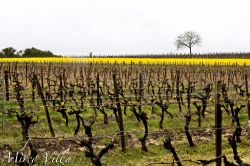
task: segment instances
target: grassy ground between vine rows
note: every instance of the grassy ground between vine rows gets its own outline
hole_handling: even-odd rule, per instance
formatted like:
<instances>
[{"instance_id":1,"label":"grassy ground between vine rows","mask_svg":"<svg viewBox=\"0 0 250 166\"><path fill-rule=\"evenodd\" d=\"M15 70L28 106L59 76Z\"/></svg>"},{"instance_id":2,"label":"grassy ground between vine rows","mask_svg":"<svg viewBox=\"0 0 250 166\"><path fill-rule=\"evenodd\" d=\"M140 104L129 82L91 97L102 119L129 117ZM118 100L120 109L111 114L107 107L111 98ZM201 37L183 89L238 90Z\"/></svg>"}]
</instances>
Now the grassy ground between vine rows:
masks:
<instances>
[{"instance_id":1,"label":"grassy ground between vine rows","mask_svg":"<svg viewBox=\"0 0 250 166\"><path fill-rule=\"evenodd\" d=\"M144 127L142 123L137 122L133 114L127 109L127 114L124 118L125 131L133 131L126 139L128 145L126 153L122 152L119 143L119 137L117 137L115 148L105 155L102 159L103 164L108 165L146 165L153 162L172 162L173 158L171 153L163 147L164 135L150 135L147 141L149 152L143 152L140 147L139 138L143 136ZM214 130L211 129L214 127L214 114L212 105L208 107L207 111L206 118L202 120L202 128L191 130L196 147L189 147L184 132L185 118L179 112L176 104L171 104L169 110L175 116L172 120L167 114L164 121L164 129L168 130L173 140L173 144L181 160L189 160L208 159L213 158L215 153ZM85 157L83 148L75 147L69 143L60 144L64 139L58 137L70 138L76 140L73 137L76 124L74 116L70 116L69 128L65 126L64 121L59 113L55 112L50 109L51 116L56 135L59 139L55 140L34 140L39 144L44 145L40 151L42 152L38 158L37 165L44 165L44 152L51 154L55 152L59 153L65 151L69 153L62 156L65 161L69 156L71 159L68 165L92 165L90 160ZM95 141L96 151L100 151L100 148L111 141L111 136L119 130L112 110L107 110L109 118L109 125L103 125L103 117L101 113L98 114L97 120L93 126L93 136L106 136L103 138L97 138ZM8 144L15 149L20 149L23 145L21 134L21 128L16 119L15 113L7 115L5 120L6 124L6 128L4 132L0 132L0 147L2 150L4 145ZM34 115L38 115L38 123L34 125L30 128L30 136L41 137L50 137L44 111L40 101L36 101L36 104L29 102L26 103L26 108L34 111ZM231 124L231 116L229 116L225 113L223 113L223 127L230 127L223 132L223 153L225 153L230 161L233 161L233 155L232 150L227 140L227 136L233 133L234 128ZM238 144L238 151L243 161L250 163L250 135L249 130L243 131L242 143ZM143 107L143 111L147 112L149 120L148 122L149 132L159 131L159 125L158 125L160 117L156 114L151 114L150 107ZM243 128L248 129L247 114L245 107L240 113L240 120ZM18 104L10 102L5 105L6 110L18 110ZM86 120L91 119L93 112L91 109L81 115ZM197 116L193 115L190 127L195 129L197 126ZM84 131L82 126L78 135L79 138L84 135ZM57 163L49 161L46 165L54 165ZM156 106L156 112L160 112L160 108ZM194 165L194 163L185 163L185 165ZM192 107L192 113L196 111L194 107ZM57 144L64 147L57 148ZM2 165L8 165L5 161ZM34 116L34 120L36 120L37 116Z\"/></svg>"}]
</instances>

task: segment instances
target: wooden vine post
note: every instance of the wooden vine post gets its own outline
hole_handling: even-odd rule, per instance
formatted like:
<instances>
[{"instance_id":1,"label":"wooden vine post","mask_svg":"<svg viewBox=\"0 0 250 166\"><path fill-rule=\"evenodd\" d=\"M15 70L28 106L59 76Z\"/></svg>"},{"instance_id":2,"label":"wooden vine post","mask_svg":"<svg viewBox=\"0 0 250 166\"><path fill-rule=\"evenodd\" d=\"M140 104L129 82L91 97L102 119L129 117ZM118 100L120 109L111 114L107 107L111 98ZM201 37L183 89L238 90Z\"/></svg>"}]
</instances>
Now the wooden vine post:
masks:
<instances>
[{"instance_id":1,"label":"wooden vine post","mask_svg":"<svg viewBox=\"0 0 250 166\"><path fill-rule=\"evenodd\" d=\"M179 88L180 84L180 72L178 69L176 72L176 98L178 103L179 111L180 112L182 112L181 104L180 97L180 92Z\"/></svg>"},{"instance_id":2,"label":"wooden vine post","mask_svg":"<svg viewBox=\"0 0 250 166\"><path fill-rule=\"evenodd\" d=\"M26 87L28 84L28 64L29 63L25 62L25 79Z\"/></svg>"},{"instance_id":3,"label":"wooden vine post","mask_svg":"<svg viewBox=\"0 0 250 166\"><path fill-rule=\"evenodd\" d=\"M221 81L216 81L216 85L215 98L215 137L216 141L215 145L216 151L216 157L217 157L221 156L222 152L222 113L220 99L221 93L220 95L221 85ZM221 158L216 161L216 166L221 166L222 164Z\"/></svg>"},{"instance_id":4,"label":"wooden vine post","mask_svg":"<svg viewBox=\"0 0 250 166\"><path fill-rule=\"evenodd\" d=\"M121 106L119 98L119 92L116 79L116 75L114 72L113 77L114 89L114 93L116 101L117 106L118 116L119 122L118 120L119 125L118 123L119 126L121 139L121 143L122 151L124 151L125 153L126 149L125 138L124 132L123 119L122 115Z\"/></svg>"},{"instance_id":5,"label":"wooden vine post","mask_svg":"<svg viewBox=\"0 0 250 166\"><path fill-rule=\"evenodd\" d=\"M4 77L5 91L5 96L7 101L9 101L9 93L10 95L9 90L9 80L8 82L9 78L9 74L7 70L5 70L4 73Z\"/></svg>"},{"instance_id":6,"label":"wooden vine post","mask_svg":"<svg viewBox=\"0 0 250 166\"><path fill-rule=\"evenodd\" d=\"M6 93L5 95L5 89L4 89L6 85L5 84L5 71L2 79L2 131L4 131L5 125L4 121L5 123L5 112L4 107L5 97Z\"/></svg>"},{"instance_id":7,"label":"wooden vine post","mask_svg":"<svg viewBox=\"0 0 250 166\"><path fill-rule=\"evenodd\" d=\"M248 89L248 75L246 69L245 72L244 76L245 82L245 87L247 100L247 104L248 116L248 120L250 120L250 102L249 97L250 97Z\"/></svg>"},{"instance_id":8,"label":"wooden vine post","mask_svg":"<svg viewBox=\"0 0 250 166\"><path fill-rule=\"evenodd\" d=\"M143 76L141 72L139 75L139 96L138 101L139 99L138 103L139 101L139 108L138 106L139 109L139 113L143 112L142 111L142 105L143 91Z\"/></svg>"},{"instance_id":9,"label":"wooden vine post","mask_svg":"<svg viewBox=\"0 0 250 166\"><path fill-rule=\"evenodd\" d=\"M188 113L191 114L190 108L191 102L191 88L190 75L190 71L188 74L188 84L187 93L187 97L188 107L187 105L188 109Z\"/></svg>"},{"instance_id":10,"label":"wooden vine post","mask_svg":"<svg viewBox=\"0 0 250 166\"><path fill-rule=\"evenodd\" d=\"M47 120L51 135L51 137L55 137L55 135L51 120L47 104L45 97L43 93L43 91L39 81L37 75L34 74L34 80L35 80L38 93L39 96L41 97L42 101L45 111Z\"/></svg>"},{"instance_id":11,"label":"wooden vine post","mask_svg":"<svg viewBox=\"0 0 250 166\"><path fill-rule=\"evenodd\" d=\"M102 107L102 103L100 89L100 79L99 74L98 72L96 82L97 90L96 88L97 102L97 107L100 112L101 110L101 112L104 116L104 124L108 124L108 117L106 113Z\"/></svg>"}]
</instances>

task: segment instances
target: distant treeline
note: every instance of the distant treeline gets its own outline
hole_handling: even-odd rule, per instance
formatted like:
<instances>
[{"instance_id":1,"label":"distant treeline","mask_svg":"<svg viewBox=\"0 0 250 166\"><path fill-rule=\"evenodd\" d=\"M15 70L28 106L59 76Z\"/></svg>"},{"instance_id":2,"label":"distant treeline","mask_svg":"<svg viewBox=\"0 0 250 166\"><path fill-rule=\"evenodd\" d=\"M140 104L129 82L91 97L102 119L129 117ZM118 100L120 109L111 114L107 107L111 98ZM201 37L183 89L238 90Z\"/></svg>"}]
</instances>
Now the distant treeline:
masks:
<instances>
[{"instance_id":1,"label":"distant treeline","mask_svg":"<svg viewBox=\"0 0 250 166\"><path fill-rule=\"evenodd\" d=\"M0 57L5 58L9 58L26 57L58 57L58 55L54 55L52 52L47 50L45 51L32 47L33 48L26 48L25 50L21 50L19 51L15 49L12 47L8 47L3 49L0 51Z\"/></svg>"},{"instance_id":2,"label":"distant treeline","mask_svg":"<svg viewBox=\"0 0 250 166\"><path fill-rule=\"evenodd\" d=\"M81 56L64 56L64 57L87 58L85 57L96 58L216 58L214 59L219 58L217 59L224 58L230 58L235 59L233 58L249 59L250 57L250 52L225 52L205 53L191 54L193 55L187 54L175 54L171 53L167 54L119 54L99 55L95 55L91 52L89 55ZM29 48L24 49L26 50L17 50L12 47L8 47L3 49L0 51L0 58L7 58L28 57L62 57L61 55L56 55L51 52L52 51L46 50L41 50L33 47Z\"/></svg>"},{"instance_id":3,"label":"distant treeline","mask_svg":"<svg viewBox=\"0 0 250 166\"><path fill-rule=\"evenodd\" d=\"M225 53L221 52L223 53L213 53L191 54L193 55L187 54L134 54L116 55L94 55L90 54L89 57L98 58L219 58L217 59L224 58L243 58L247 59L250 58L250 53L246 52L233 53ZM80 56L81 57L87 57L85 56ZM75 56L75 57L79 57L79 56Z\"/></svg>"}]
</instances>

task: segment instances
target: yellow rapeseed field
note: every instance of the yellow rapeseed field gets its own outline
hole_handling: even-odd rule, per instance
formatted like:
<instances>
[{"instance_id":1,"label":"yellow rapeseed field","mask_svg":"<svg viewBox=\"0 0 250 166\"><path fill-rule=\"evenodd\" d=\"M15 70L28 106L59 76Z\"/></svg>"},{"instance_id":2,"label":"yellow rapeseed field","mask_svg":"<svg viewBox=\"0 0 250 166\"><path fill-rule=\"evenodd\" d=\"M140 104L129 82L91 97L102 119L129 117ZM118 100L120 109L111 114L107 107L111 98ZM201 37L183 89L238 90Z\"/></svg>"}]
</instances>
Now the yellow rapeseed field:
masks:
<instances>
[{"instance_id":1,"label":"yellow rapeseed field","mask_svg":"<svg viewBox=\"0 0 250 166\"><path fill-rule=\"evenodd\" d=\"M208 64L212 65L217 64L235 64L242 65L247 64L245 65L250 65L250 59L201 59L203 58L197 59L192 59L184 58L186 59L178 58L79 58L59 57L50 57L46 58L0 58L0 62L84 62L99 62L108 63L106 62L112 63L116 63L114 62L121 63L132 63L130 62L139 63L151 63L149 64L157 63L184 64Z\"/></svg>"}]
</instances>

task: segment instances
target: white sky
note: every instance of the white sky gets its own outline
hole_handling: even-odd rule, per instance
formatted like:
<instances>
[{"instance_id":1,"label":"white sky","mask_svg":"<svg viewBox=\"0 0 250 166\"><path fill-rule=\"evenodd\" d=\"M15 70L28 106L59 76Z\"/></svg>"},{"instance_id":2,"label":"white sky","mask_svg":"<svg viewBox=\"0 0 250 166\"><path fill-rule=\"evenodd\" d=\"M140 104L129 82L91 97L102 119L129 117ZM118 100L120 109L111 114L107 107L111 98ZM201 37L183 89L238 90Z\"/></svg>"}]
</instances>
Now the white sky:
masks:
<instances>
[{"instance_id":1,"label":"white sky","mask_svg":"<svg viewBox=\"0 0 250 166\"><path fill-rule=\"evenodd\" d=\"M67 55L85 55L92 51L95 54L122 54L126 53L130 54L143 53L183 53L187 50L176 51L174 43L177 36L185 31L190 30L198 32L202 38L202 46L194 48L194 52L250 52L250 0L137 0L0 0L0 49L11 46L17 49L22 49L30 47L35 47L41 49L48 49L55 53Z\"/></svg>"}]
</instances>

